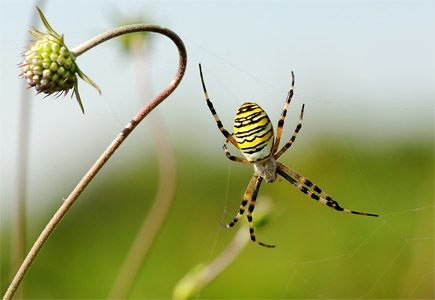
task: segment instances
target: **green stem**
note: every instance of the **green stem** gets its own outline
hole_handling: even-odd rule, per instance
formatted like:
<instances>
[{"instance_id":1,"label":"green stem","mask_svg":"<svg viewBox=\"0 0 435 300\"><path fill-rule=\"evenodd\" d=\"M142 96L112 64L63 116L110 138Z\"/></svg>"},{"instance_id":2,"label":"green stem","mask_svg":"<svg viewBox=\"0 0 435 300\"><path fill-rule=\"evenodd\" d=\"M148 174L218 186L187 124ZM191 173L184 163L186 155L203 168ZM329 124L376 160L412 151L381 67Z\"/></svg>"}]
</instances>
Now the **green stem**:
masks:
<instances>
[{"instance_id":1,"label":"green stem","mask_svg":"<svg viewBox=\"0 0 435 300\"><path fill-rule=\"evenodd\" d=\"M248 226L244 225L239 230L231 242L219 256L209 264L205 266L199 265L183 277L176 285L173 292L173 299L184 299L193 298L206 286L227 268L238 256L250 240L248 233Z\"/></svg>"},{"instance_id":2,"label":"green stem","mask_svg":"<svg viewBox=\"0 0 435 300\"><path fill-rule=\"evenodd\" d=\"M112 155L135 128L151 111L174 91L180 82L185 72L187 61L187 53L183 42L177 34L167 28L155 25L136 24L117 28L102 34L77 47L72 50L75 56L79 56L88 50L105 41L124 34L135 32L141 32L145 31L159 33L166 36L172 40L178 48L179 56L179 62L178 69L174 78L166 88L143 108L125 127L98 159L63 203L46 226L30 250L20 268L13 279L3 299L11 299L16 291L32 263L50 235L62 219L63 217L82 192Z\"/></svg>"},{"instance_id":3,"label":"green stem","mask_svg":"<svg viewBox=\"0 0 435 300\"><path fill-rule=\"evenodd\" d=\"M27 83L22 80L20 104L18 135L17 154L18 162L17 160L16 177L15 198L13 202L15 203L16 207L14 223L12 231L11 244L11 275L19 268L26 255L26 230L27 212L26 208L27 198L28 161L29 155L29 142L31 118L31 101L29 101L30 92L26 89ZM31 17L30 24L36 24L40 21L38 12L33 11ZM17 290L16 294L19 299L23 299L23 285L21 288ZM44 4L44 1L39 0L37 1L40 6ZM30 36L27 32L26 37Z\"/></svg>"}]
</instances>

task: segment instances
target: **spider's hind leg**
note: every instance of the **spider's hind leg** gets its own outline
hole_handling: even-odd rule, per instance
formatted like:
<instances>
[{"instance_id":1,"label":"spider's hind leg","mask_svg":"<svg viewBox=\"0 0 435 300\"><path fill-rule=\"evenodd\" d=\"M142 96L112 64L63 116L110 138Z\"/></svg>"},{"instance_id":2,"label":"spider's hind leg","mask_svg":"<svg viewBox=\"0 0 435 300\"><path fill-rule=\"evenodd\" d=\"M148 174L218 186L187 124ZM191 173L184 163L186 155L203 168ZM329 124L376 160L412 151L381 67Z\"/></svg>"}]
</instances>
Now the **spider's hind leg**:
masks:
<instances>
[{"instance_id":1,"label":"spider's hind leg","mask_svg":"<svg viewBox=\"0 0 435 300\"><path fill-rule=\"evenodd\" d=\"M225 154L226 155L228 159L241 163L248 164L253 164L247 160L248 159L238 157L231 155L227 147L229 140L227 139L224 143L223 147Z\"/></svg>"},{"instance_id":2,"label":"spider's hind leg","mask_svg":"<svg viewBox=\"0 0 435 300\"><path fill-rule=\"evenodd\" d=\"M334 200L320 189L319 187L298 173L294 171L280 163L278 163L277 172L280 175L299 190L313 199L321 203L338 211L341 211L347 213L361 215L378 217L378 215L370 213L359 212L347 209L340 206L338 202Z\"/></svg>"},{"instance_id":3,"label":"spider's hind leg","mask_svg":"<svg viewBox=\"0 0 435 300\"><path fill-rule=\"evenodd\" d=\"M259 189L263 178L256 173L254 173L249 184L247 189L245 193L238 213L234 219L227 225L221 224L224 228L230 228L234 226L238 221L244 213L247 204L250 198L251 199L248 210L247 217L249 224L250 236L252 241L262 246L272 248L276 246L272 245L269 245L256 240L254 230L252 214L254 210Z\"/></svg>"},{"instance_id":4,"label":"spider's hind leg","mask_svg":"<svg viewBox=\"0 0 435 300\"><path fill-rule=\"evenodd\" d=\"M228 224L227 225L223 224L221 224L222 226L226 228L230 228L234 226L244 213L245 211L246 206L256 185L259 178L257 174L254 174L251 179L251 181L250 181L243 197L242 203L241 203L239 211L235 218Z\"/></svg>"},{"instance_id":5,"label":"spider's hind leg","mask_svg":"<svg viewBox=\"0 0 435 300\"><path fill-rule=\"evenodd\" d=\"M270 248L272 248L276 246L263 243L257 240L256 239L254 231L253 221L252 214L254 210L256 202L257 195L263 178L259 177L254 187L250 204L248 210L247 217L249 224L250 236L252 241L262 246Z\"/></svg>"}]
</instances>

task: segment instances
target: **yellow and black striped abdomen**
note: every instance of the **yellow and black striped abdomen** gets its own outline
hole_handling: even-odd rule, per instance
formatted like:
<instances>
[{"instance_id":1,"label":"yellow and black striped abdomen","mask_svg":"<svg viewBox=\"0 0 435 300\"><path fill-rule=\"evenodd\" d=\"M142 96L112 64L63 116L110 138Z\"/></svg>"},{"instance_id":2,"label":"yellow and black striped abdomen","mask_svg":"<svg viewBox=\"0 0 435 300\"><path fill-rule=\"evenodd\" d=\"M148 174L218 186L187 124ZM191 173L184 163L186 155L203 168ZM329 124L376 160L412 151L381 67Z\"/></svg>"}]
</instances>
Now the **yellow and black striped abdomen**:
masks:
<instances>
[{"instance_id":1,"label":"yellow and black striped abdomen","mask_svg":"<svg viewBox=\"0 0 435 300\"><path fill-rule=\"evenodd\" d=\"M238 110L234 123L234 137L242 153L249 162L258 162L266 159L270 157L274 141L274 136L273 127L269 118L266 113L261 107L254 103L244 103Z\"/></svg>"}]
</instances>

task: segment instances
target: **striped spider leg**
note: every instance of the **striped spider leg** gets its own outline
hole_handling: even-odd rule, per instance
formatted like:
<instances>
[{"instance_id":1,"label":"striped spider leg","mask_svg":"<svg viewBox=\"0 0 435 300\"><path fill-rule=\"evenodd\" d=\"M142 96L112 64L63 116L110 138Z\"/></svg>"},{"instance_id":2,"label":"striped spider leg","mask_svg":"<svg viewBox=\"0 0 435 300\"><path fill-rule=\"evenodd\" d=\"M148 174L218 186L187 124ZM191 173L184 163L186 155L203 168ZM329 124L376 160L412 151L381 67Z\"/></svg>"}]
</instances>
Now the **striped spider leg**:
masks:
<instances>
[{"instance_id":1,"label":"striped spider leg","mask_svg":"<svg viewBox=\"0 0 435 300\"><path fill-rule=\"evenodd\" d=\"M208 96L202 72L201 65L199 65L200 75L203 89L207 104L216 122L219 129L226 139L223 148L228 159L241 163L254 165L254 173L249 183L242 200L239 211L234 219L228 224L222 226L229 228L234 226L244 213L249 202L247 217L249 225L251 240L265 247L276 247L273 245L269 245L256 240L254 230L252 214L254 210L259 189L263 179L269 183L274 182L279 175L286 180L300 191L313 199L338 211L354 214L378 217L374 214L358 212L343 208L334 200L325 193L316 185L295 171L278 162L277 159L291 147L295 140L302 126L302 122L304 111L304 105L302 106L299 121L290 140L278 151L280 141L285 119L293 94L295 78L292 71L292 84L277 126L277 134L275 139L272 124L265 111L257 104L250 102L242 104L237 111L234 123L234 134L230 134L224 127L217 114ZM242 158L231 155L227 147L229 141L232 144L242 152L244 158Z\"/></svg>"},{"instance_id":2,"label":"striped spider leg","mask_svg":"<svg viewBox=\"0 0 435 300\"><path fill-rule=\"evenodd\" d=\"M277 165L277 173L285 179L299 190L313 199L338 211L341 211L347 213L361 215L378 217L377 214L359 212L343 208L334 200L324 192L316 185L295 171L278 162Z\"/></svg>"}]
</instances>

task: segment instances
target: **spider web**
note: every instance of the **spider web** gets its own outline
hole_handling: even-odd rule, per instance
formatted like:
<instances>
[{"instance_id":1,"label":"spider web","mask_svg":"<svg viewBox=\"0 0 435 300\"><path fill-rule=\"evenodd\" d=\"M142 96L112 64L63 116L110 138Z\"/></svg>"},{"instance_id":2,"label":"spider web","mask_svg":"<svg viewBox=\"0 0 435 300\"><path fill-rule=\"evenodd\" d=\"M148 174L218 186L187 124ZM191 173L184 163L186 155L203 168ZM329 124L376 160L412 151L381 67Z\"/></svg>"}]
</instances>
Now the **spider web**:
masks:
<instances>
[{"instance_id":1,"label":"spider web","mask_svg":"<svg viewBox=\"0 0 435 300\"><path fill-rule=\"evenodd\" d=\"M344 175L339 184L328 176L331 163L319 156L318 144L304 138L304 128L291 150L290 158L283 158L285 164L312 179L313 174L317 174L313 182L317 184L346 208L381 214L379 218L375 219L332 212L298 192L285 182L272 185L263 184L260 190L257 208L267 198L271 198L275 209L280 206L280 212L273 217L267 228L256 230L256 238L264 242L275 241L279 246L271 251L280 265L269 265L265 267L260 263L254 265L269 276L241 272L240 265L250 260L240 256L234 267L225 274L234 273L243 278L249 276L251 285L240 294L244 298L263 298L340 299L344 298L361 299L395 298L408 299L434 299L434 240L433 145L422 143L422 148L426 147L425 162L418 162L413 168L411 163L406 163L406 172L399 168L394 169L375 179L371 178L378 171L368 164L370 155L382 157L388 160L389 156L412 159L416 149L394 141L400 149L385 146L388 142L378 143L379 154L355 141L349 136L334 139L331 144L336 143L341 151L346 160L336 160L351 170L352 174L349 178ZM246 171L244 187L231 183L239 177L233 173L237 167L229 167L221 222L231 221L236 213L252 170ZM297 120L296 113L290 111L303 100L322 106L330 106L331 102L295 93L296 102L290 109L284 130L290 136ZM270 254L253 243L249 243L245 253L255 261L270 260ZM225 235L219 230L214 244L210 251L210 260L218 254L217 247ZM413 184L405 174L419 173L424 179ZM306 125L316 117L305 116L303 127L313 129L320 124ZM402 108L383 107L400 115ZM271 291L263 297L258 286ZM219 78L215 80L227 90L231 90ZM354 193L363 194L361 201L355 200ZM296 161L302 153L304 164L300 164ZM264 284L270 275L275 283ZM421 173L419 166L425 164L429 166ZM341 192L342 184L353 186ZM264 83L251 75L249 76L259 84ZM378 168L387 168L391 165L386 163ZM275 275L270 272L270 266L274 266ZM207 297L205 290L198 297ZM274 123L276 118L268 113ZM245 215L238 223L244 223ZM273 88L272 84L267 84L267 88ZM306 250L307 245L315 249ZM230 97L237 98L230 91ZM415 141L421 144L422 138ZM299 232L295 235L295 226ZM256 215L254 211L254 227ZM284 136L283 141L289 138Z\"/></svg>"},{"instance_id":2,"label":"spider web","mask_svg":"<svg viewBox=\"0 0 435 300\"><path fill-rule=\"evenodd\" d=\"M282 283L279 297L283 299L292 298L309 298L328 299L343 298L366 299L389 298L414 299L416 298L427 299L433 298L434 264L433 256L434 246L433 214L434 210L433 198L428 194L426 199L420 202L423 206L384 213L375 221L363 218L348 220L358 216L348 216L345 224L351 228L353 239L348 239L349 231L338 227L343 224L330 219L335 218L342 220L347 217L333 212L332 216L320 210L329 210L315 203L320 208L314 208L321 216L317 226L323 228L317 230L319 242L314 244L320 251L307 252L310 254L289 255L280 262L285 265L276 277L286 280L278 280ZM295 245L303 249L306 239L291 238L291 244L284 241L295 233L290 227L307 226L294 219L293 224L282 229L279 225L270 224L269 230L257 230L257 238L266 242L272 240L277 241L278 249L285 248L284 252ZM227 207L233 207L234 197L230 187L230 179L228 179L222 221L230 221L237 211ZM295 198L292 204L298 201L305 203L303 194L291 193L291 197L285 196L280 197L272 196L275 207L280 206L289 198ZM258 201L258 206L269 196L271 190L263 186ZM374 193L371 189L371 183L364 179L364 171L360 170L362 180L370 193ZM270 257L266 252L250 248L259 246L248 244L248 251L259 252L263 256ZM216 241L222 238L223 233L219 232L216 237ZM217 254L214 246L211 251L211 257ZM286 218L285 211L280 214L279 218ZM293 222L280 222L275 218L276 223L290 224ZM328 236L325 242L320 231ZM232 169L228 169L228 177L231 178ZM275 229L281 234L271 234ZM307 215L308 223L313 220ZM351 278L343 281L346 276ZM306 210L300 214L307 214ZM280 184L286 186L285 182ZM414 227L413 231L408 229ZM314 233L310 230L306 232Z\"/></svg>"},{"instance_id":3,"label":"spider web","mask_svg":"<svg viewBox=\"0 0 435 300\"><path fill-rule=\"evenodd\" d=\"M313 287L316 283L310 280L304 272L305 266L314 266L324 264L334 265L335 264L341 264L343 261L350 266L358 261L358 255L364 255L364 249L367 244L374 243L377 237L384 234L388 236L397 238L401 241L395 246L395 251L391 252L389 258L383 262L384 267L382 271L375 273L370 276L370 281L366 286L366 291L361 294L351 295L350 297L359 299L370 298L389 298L392 291L384 290L385 281L388 281L394 274L395 265L399 265L406 259L407 251L412 251L418 248L422 242L430 248L433 243L433 235L422 237L404 237L388 223L388 215L383 215L383 219L379 225L358 245L350 252L339 253L334 256L329 256L314 260L309 260L294 262L289 265L289 273L290 277L287 286L283 292L282 298L286 298L292 285L299 279L306 288L312 291L312 294L318 298L334 298L334 293L324 294L322 292L316 291ZM407 284L407 288L403 290L403 294L400 298L410 299L417 298L431 298L431 283L433 279L434 270L432 266L416 273L414 278ZM391 215L413 213L423 210L433 210L433 206L389 214ZM380 263L373 260L373 264ZM424 290L426 284L429 289ZM429 259L429 264L434 262Z\"/></svg>"}]
</instances>

